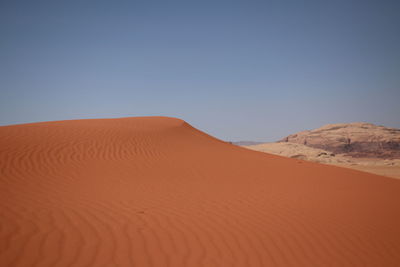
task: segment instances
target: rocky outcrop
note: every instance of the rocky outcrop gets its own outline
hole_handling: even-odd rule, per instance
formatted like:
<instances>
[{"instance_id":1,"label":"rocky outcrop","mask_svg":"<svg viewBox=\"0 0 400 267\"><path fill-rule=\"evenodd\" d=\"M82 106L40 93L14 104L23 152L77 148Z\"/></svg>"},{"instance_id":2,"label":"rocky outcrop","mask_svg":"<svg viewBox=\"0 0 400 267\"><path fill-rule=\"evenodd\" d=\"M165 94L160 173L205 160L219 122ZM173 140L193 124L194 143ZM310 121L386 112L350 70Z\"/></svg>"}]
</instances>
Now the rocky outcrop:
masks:
<instances>
[{"instance_id":1,"label":"rocky outcrop","mask_svg":"<svg viewBox=\"0 0 400 267\"><path fill-rule=\"evenodd\" d=\"M311 147L325 150L337 154L345 154L354 157L369 157L391 159L400 158L400 129L389 128L368 123L349 123L347 124L330 124L314 130L305 131L290 135L279 141L282 142L302 144Z\"/></svg>"}]
</instances>

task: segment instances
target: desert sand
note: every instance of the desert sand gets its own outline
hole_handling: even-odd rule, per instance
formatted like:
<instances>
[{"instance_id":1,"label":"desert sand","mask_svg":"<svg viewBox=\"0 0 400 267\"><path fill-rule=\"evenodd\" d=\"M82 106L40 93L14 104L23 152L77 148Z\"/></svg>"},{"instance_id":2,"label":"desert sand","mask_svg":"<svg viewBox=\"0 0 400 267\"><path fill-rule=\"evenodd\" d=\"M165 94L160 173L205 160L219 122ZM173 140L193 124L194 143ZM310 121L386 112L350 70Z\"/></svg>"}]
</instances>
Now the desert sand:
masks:
<instances>
[{"instance_id":1,"label":"desert sand","mask_svg":"<svg viewBox=\"0 0 400 267\"><path fill-rule=\"evenodd\" d=\"M275 142L271 143L264 143L255 145L243 146L250 149L287 157L311 161L326 164L330 164L343 167L355 169L380 175L395 178L400 178L400 159L369 158L360 158L345 154L335 154L329 151L312 147L297 143L283 142Z\"/></svg>"},{"instance_id":2,"label":"desert sand","mask_svg":"<svg viewBox=\"0 0 400 267\"><path fill-rule=\"evenodd\" d=\"M347 164L338 164L336 165L344 167L372 173L384 176L400 179L400 159L388 160L377 159L363 158L355 159L354 158L353 163Z\"/></svg>"},{"instance_id":3,"label":"desert sand","mask_svg":"<svg viewBox=\"0 0 400 267\"><path fill-rule=\"evenodd\" d=\"M0 127L0 236L0 266L186 266L400 266L400 180L393 179L348 169L253 151L226 143L197 130L182 120L162 117L82 120L38 123Z\"/></svg>"}]
</instances>

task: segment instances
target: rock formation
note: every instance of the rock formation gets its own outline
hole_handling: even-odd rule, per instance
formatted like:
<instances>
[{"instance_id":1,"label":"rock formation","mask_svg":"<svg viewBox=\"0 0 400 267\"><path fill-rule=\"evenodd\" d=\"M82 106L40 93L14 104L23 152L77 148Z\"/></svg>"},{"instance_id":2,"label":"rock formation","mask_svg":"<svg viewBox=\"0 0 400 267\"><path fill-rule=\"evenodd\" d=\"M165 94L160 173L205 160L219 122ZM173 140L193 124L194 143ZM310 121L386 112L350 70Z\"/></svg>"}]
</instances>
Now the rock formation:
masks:
<instances>
[{"instance_id":1,"label":"rock formation","mask_svg":"<svg viewBox=\"0 0 400 267\"><path fill-rule=\"evenodd\" d=\"M400 129L389 128L368 123L350 123L346 124L330 124L317 129L304 131L288 136L278 142L284 142L302 144L310 147L322 149L337 154L345 154L354 157L366 157L392 159L400 158Z\"/></svg>"}]
</instances>

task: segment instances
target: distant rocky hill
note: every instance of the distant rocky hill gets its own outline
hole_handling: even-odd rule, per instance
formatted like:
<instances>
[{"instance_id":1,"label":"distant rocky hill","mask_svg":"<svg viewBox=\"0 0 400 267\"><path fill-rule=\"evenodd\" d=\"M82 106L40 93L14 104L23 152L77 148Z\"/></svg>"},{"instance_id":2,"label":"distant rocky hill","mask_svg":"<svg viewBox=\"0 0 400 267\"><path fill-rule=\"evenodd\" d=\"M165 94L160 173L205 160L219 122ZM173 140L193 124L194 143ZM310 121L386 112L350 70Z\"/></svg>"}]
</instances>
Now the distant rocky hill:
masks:
<instances>
[{"instance_id":1,"label":"distant rocky hill","mask_svg":"<svg viewBox=\"0 0 400 267\"><path fill-rule=\"evenodd\" d=\"M351 123L347 124L333 124L324 126L314 130L300 132L289 136L277 142L245 146L246 148L254 150L278 155L288 157L351 168L386 176L400 178L400 129L388 128L367 123Z\"/></svg>"},{"instance_id":2,"label":"distant rocky hill","mask_svg":"<svg viewBox=\"0 0 400 267\"><path fill-rule=\"evenodd\" d=\"M400 159L400 129L389 128L368 123L350 123L346 124L330 124L317 129L299 132L288 136L278 142L294 143L301 144L306 146L325 150L337 154L344 154L348 156L357 157L382 158L387 159Z\"/></svg>"}]
</instances>

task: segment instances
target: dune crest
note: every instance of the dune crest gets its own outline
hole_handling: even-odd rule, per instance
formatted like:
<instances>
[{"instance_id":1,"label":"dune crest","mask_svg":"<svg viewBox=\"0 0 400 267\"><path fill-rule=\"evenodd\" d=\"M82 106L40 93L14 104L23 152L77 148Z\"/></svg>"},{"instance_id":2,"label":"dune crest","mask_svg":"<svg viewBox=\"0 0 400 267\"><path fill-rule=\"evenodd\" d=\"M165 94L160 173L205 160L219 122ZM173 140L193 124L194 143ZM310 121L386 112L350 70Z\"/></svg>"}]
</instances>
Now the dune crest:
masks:
<instances>
[{"instance_id":1,"label":"dune crest","mask_svg":"<svg viewBox=\"0 0 400 267\"><path fill-rule=\"evenodd\" d=\"M214 138L194 128L182 120L164 117L141 117L137 118L80 120L37 123L0 127L0 266L262 266L397 266L400 262L400 181L347 169L262 153L235 146Z\"/></svg>"}]
</instances>

